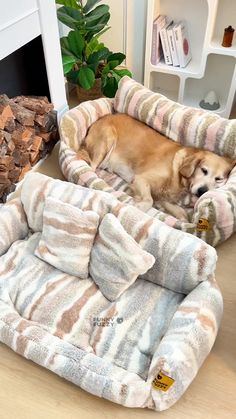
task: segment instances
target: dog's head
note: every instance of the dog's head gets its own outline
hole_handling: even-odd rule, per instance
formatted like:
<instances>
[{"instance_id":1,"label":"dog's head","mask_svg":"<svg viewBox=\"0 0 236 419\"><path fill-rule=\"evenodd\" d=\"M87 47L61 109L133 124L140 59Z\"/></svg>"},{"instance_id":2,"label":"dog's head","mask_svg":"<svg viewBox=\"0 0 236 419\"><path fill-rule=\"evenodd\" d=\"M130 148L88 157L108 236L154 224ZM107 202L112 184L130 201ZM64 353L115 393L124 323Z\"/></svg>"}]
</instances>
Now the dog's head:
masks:
<instances>
[{"instance_id":1,"label":"dog's head","mask_svg":"<svg viewBox=\"0 0 236 419\"><path fill-rule=\"evenodd\" d=\"M198 152L191 153L185 157L180 168L180 173L183 177L187 179L189 187L191 193L197 197L199 197L209 190L217 188L223 186L226 182L231 170L236 165L236 161L225 157L221 157L209 151L202 150Z\"/></svg>"}]
</instances>

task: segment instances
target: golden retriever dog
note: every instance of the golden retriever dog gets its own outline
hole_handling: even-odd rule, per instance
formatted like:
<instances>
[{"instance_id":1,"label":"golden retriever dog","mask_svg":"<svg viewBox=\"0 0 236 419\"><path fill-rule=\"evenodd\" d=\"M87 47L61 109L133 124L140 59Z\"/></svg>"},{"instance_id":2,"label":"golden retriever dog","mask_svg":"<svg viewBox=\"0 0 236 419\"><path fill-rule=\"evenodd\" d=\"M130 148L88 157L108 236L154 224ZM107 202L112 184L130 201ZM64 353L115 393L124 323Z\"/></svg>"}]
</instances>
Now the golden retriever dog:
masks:
<instances>
[{"instance_id":1,"label":"golden retriever dog","mask_svg":"<svg viewBox=\"0 0 236 419\"><path fill-rule=\"evenodd\" d=\"M189 193L196 199L209 190L224 185L235 162L225 157L221 157L208 151L191 147L186 147L167 138L145 124L125 114L114 114L105 116L96 121L89 129L85 142L84 148L80 149L80 158L82 157L90 163L93 170L99 167L115 173L129 183L134 198L137 202L137 206L145 212L152 207L154 201L159 202L168 213L182 220L187 220L186 210L176 204L183 193Z\"/></svg>"}]
</instances>

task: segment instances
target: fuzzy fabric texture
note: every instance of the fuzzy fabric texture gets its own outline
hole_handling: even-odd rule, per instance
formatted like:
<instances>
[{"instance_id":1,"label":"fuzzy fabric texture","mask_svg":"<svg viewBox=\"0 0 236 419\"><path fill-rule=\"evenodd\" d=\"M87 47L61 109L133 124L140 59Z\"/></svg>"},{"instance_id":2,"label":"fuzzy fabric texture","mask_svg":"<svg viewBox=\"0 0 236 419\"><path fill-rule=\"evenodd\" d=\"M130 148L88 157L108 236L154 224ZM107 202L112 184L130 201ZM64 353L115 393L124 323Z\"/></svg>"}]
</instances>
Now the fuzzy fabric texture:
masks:
<instances>
[{"instance_id":1,"label":"fuzzy fabric texture","mask_svg":"<svg viewBox=\"0 0 236 419\"><path fill-rule=\"evenodd\" d=\"M28 232L28 228L27 219L24 211L22 207L22 204L19 198L16 198L8 203L7 206L3 205L0 206L1 215L0 232L0 256L4 254L11 244L16 240L24 238ZM8 225L14 225L14 220L20 219L20 223L16 223L15 228L8 228Z\"/></svg>"},{"instance_id":2,"label":"fuzzy fabric texture","mask_svg":"<svg viewBox=\"0 0 236 419\"><path fill-rule=\"evenodd\" d=\"M61 169L66 179L71 182L91 188L109 192L121 201L135 205L134 201L129 195L129 189L126 183L119 177L104 170L97 170L95 174L80 154L79 149L85 138L88 128L100 117L114 112L125 113L141 121L175 141L179 141L183 145L192 146L206 149L231 158L236 158L236 120L228 120L210 112L181 105L168 99L162 95L153 92L126 76L121 80L114 100L104 98L93 101L86 102L67 112L62 118L60 127L61 137L61 143L59 156ZM223 187L208 192L198 199L192 208L191 196L187 195L181 198L179 205L189 206L188 211L189 222L183 222L163 212L162 208L149 210L148 214L164 222L171 227L194 234L213 246L225 240L236 231L236 166L231 173L227 183Z\"/></svg>"},{"instance_id":3,"label":"fuzzy fabric texture","mask_svg":"<svg viewBox=\"0 0 236 419\"><path fill-rule=\"evenodd\" d=\"M168 408L180 398L191 383L214 344L222 314L222 296L214 277L216 258L215 250L198 238L169 227L160 221L142 212L133 206L123 204L111 194L53 179L38 173L30 173L23 182L20 198L0 206L1 246L2 254L0 258L0 340L25 357L47 368L91 393L128 407L146 407L160 411ZM91 277L84 279L64 273L34 255L42 237L44 209L49 197L83 211L94 211L101 221L108 214L112 214L120 223L126 232L145 250L152 254L156 260L151 270L137 279L114 303L105 298ZM156 387L156 382L161 373L174 379L172 386L165 392ZM183 267L183 274L178 276L181 272L181 263ZM166 251L169 258L167 267Z\"/></svg>"},{"instance_id":4,"label":"fuzzy fabric texture","mask_svg":"<svg viewBox=\"0 0 236 419\"><path fill-rule=\"evenodd\" d=\"M98 214L92 211L83 211L69 204L63 203L50 197L46 199L43 214L43 224L42 235L38 246L35 251L35 255L58 269L71 275L74 275L84 279L88 278L88 269L90 256L98 226L99 220Z\"/></svg>"},{"instance_id":5,"label":"fuzzy fabric texture","mask_svg":"<svg viewBox=\"0 0 236 419\"><path fill-rule=\"evenodd\" d=\"M141 246L127 233L118 220L113 214L106 214L99 227L98 233L95 240L91 255L89 270L91 276L105 297L111 301L115 300L128 288L132 285L139 275L145 274L155 263L155 258L149 253L143 250Z\"/></svg>"}]
</instances>

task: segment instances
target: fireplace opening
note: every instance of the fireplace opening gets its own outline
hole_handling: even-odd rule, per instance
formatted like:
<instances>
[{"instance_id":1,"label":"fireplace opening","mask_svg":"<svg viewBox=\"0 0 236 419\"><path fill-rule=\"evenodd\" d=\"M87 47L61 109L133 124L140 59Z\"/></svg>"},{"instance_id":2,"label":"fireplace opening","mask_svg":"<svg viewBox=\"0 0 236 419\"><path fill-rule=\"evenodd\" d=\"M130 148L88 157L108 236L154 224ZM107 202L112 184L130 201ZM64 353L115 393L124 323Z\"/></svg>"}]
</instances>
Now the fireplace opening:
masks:
<instances>
[{"instance_id":1,"label":"fireplace opening","mask_svg":"<svg viewBox=\"0 0 236 419\"><path fill-rule=\"evenodd\" d=\"M24 175L28 171L40 160L50 153L59 138L57 126L57 117L51 102L42 42L41 35L0 61L0 203L6 201L8 194L14 190L18 182L23 179Z\"/></svg>"},{"instance_id":2,"label":"fireplace opening","mask_svg":"<svg viewBox=\"0 0 236 419\"><path fill-rule=\"evenodd\" d=\"M47 96L50 102L50 96L45 62L41 35L37 37L2 60L0 60L0 94L6 94L10 97L21 95L32 95Z\"/></svg>"}]
</instances>

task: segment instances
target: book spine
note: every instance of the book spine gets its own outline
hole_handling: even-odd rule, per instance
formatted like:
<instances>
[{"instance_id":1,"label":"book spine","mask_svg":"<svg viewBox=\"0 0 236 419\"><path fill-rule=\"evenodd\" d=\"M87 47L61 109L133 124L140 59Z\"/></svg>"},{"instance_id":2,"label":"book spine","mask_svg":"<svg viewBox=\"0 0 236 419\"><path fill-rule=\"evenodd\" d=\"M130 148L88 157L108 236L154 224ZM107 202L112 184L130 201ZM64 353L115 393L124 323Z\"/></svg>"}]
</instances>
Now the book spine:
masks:
<instances>
[{"instance_id":1,"label":"book spine","mask_svg":"<svg viewBox=\"0 0 236 419\"><path fill-rule=\"evenodd\" d=\"M173 36L173 39L174 47L176 55L177 62L178 64L176 65L180 66L180 62L178 53L178 49L176 43L176 41L174 31L174 27L172 32Z\"/></svg>"},{"instance_id":2,"label":"book spine","mask_svg":"<svg viewBox=\"0 0 236 419\"><path fill-rule=\"evenodd\" d=\"M177 50L180 66L181 67L185 67L191 59L191 54L189 45L189 41L186 27L182 24L180 24L174 28L174 33Z\"/></svg>"},{"instance_id":3,"label":"book spine","mask_svg":"<svg viewBox=\"0 0 236 419\"><path fill-rule=\"evenodd\" d=\"M172 64L172 60L169 45L167 33L167 29L166 28L162 28L160 31L160 35L162 46L165 62L167 65L171 65Z\"/></svg>"},{"instance_id":4,"label":"book spine","mask_svg":"<svg viewBox=\"0 0 236 419\"><path fill-rule=\"evenodd\" d=\"M178 66L179 65L179 61L178 57L177 50L174 37L173 28L172 28L167 31L169 43L170 50L172 58L172 61L174 66Z\"/></svg>"},{"instance_id":5,"label":"book spine","mask_svg":"<svg viewBox=\"0 0 236 419\"><path fill-rule=\"evenodd\" d=\"M155 65L156 63L158 50L157 49L157 32L158 32L156 23L154 22L153 24L152 39L151 60L151 64Z\"/></svg>"},{"instance_id":6,"label":"book spine","mask_svg":"<svg viewBox=\"0 0 236 419\"><path fill-rule=\"evenodd\" d=\"M182 33L182 28L181 24L180 24L173 29L175 41L177 51L179 62L180 67L184 67L183 55L182 42L183 44Z\"/></svg>"}]
</instances>

